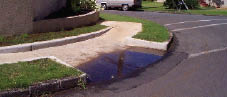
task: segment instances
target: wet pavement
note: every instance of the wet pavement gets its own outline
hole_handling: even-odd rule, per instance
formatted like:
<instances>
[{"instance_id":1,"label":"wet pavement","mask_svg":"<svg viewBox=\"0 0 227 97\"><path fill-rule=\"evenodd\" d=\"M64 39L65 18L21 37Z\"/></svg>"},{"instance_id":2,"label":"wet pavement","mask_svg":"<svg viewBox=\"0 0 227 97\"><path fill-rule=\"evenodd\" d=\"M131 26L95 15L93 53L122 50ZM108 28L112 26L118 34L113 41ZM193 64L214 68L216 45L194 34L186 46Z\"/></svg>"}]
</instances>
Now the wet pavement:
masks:
<instances>
[{"instance_id":1,"label":"wet pavement","mask_svg":"<svg viewBox=\"0 0 227 97\"><path fill-rule=\"evenodd\" d=\"M89 62L84 64L77 67L78 69L84 72L88 75L88 81L91 83L96 83L116 79L125 77L132 74L138 70L142 68L144 68L156 62L162 58L162 56L158 55L135 51L126 50L124 51L118 51L101 55L101 56Z\"/></svg>"}]
</instances>

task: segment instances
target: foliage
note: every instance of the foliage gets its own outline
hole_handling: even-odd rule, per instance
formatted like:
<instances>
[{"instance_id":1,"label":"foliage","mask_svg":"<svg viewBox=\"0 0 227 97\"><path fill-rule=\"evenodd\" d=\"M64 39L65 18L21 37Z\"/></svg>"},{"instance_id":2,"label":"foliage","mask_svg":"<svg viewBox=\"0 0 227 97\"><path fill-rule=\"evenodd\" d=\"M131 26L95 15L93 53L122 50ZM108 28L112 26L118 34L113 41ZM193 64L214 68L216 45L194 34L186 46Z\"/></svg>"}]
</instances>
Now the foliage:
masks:
<instances>
[{"instance_id":1,"label":"foliage","mask_svg":"<svg viewBox=\"0 0 227 97\"><path fill-rule=\"evenodd\" d=\"M88 11L90 11L95 10L96 6L96 1L94 0L68 0L67 3L67 7L73 12Z\"/></svg>"},{"instance_id":2,"label":"foliage","mask_svg":"<svg viewBox=\"0 0 227 97\"><path fill-rule=\"evenodd\" d=\"M190 9L200 8L198 7L200 7L199 2L199 0L185 0L185 2Z\"/></svg>"},{"instance_id":3,"label":"foliage","mask_svg":"<svg viewBox=\"0 0 227 97\"><path fill-rule=\"evenodd\" d=\"M164 5L165 7L177 9L177 1L179 0L166 0L164 3Z\"/></svg>"},{"instance_id":4,"label":"foliage","mask_svg":"<svg viewBox=\"0 0 227 97\"><path fill-rule=\"evenodd\" d=\"M0 35L0 41L1 43L4 39L4 37Z\"/></svg>"},{"instance_id":5,"label":"foliage","mask_svg":"<svg viewBox=\"0 0 227 97\"><path fill-rule=\"evenodd\" d=\"M178 9L176 8L180 7L181 4L182 8L186 8L182 5L182 1L180 0L167 0L164 2L164 6L165 6L171 9ZM191 9L199 8L199 1L197 0L184 0L184 1L190 10Z\"/></svg>"},{"instance_id":6,"label":"foliage","mask_svg":"<svg viewBox=\"0 0 227 97\"><path fill-rule=\"evenodd\" d=\"M81 0L81 4L80 7L82 11L91 11L96 9L96 4L95 0Z\"/></svg>"},{"instance_id":7,"label":"foliage","mask_svg":"<svg viewBox=\"0 0 227 97\"><path fill-rule=\"evenodd\" d=\"M80 88L81 89L85 90L86 88L86 79L79 78L77 83L79 84L77 84Z\"/></svg>"},{"instance_id":8,"label":"foliage","mask_svg":"<svg viewBox=\"0 0 227 97\"><path fill-rule=\"evenodd\" d=\"M69 0L70 2L70 7L73 12L77 12L81 10L80 7L80 0Z\"/></svg>"}]
</instances>

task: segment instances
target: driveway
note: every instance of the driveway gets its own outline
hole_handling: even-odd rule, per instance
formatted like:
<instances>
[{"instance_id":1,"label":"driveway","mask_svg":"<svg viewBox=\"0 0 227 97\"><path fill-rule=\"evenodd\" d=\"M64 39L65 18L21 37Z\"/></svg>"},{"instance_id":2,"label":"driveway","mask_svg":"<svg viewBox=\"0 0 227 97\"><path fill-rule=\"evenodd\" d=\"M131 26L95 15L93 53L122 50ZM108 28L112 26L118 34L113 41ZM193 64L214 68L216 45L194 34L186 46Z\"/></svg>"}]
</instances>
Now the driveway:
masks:
<instances>
[{"instance_id":1,"label":"driveway","mask_svg":"<svg viewBox=\"0 0 227 97\"><path fill-rule=\"evenodd\" d=\"M167 27L169 31L173 32L175 36L174 43L174 47L171 47L169 52L164 59L148 68L142 70L131 77L119 80L118 81L91 86L86 90L71 89L54 94L54 96L61 97L226 97L227 95L227 28L227 17L215 16L192 15L174 14L151 12L142 12L144 11L136 12L130 11L126 12L120 11L110 11L103 11L106 13L118 14L136 17L154 21L158 23Z\"/></svg>"}]
</instances>

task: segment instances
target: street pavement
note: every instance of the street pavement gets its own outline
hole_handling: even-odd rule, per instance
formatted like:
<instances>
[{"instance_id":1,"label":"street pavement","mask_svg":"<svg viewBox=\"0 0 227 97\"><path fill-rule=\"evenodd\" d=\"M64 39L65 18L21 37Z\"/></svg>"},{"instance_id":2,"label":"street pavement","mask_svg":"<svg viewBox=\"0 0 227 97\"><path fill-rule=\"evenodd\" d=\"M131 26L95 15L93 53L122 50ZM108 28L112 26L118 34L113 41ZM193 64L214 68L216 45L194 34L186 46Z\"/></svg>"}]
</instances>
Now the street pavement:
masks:
<instances>
[{"instance_id":1,"label":"street pavement","mask_svg":"<svg viewBox=\"0 0 227 97\"><path fill-rule=\"evenodd\" d=\"M104 11L104 13L107 13L125 15L144 19L153 21L167 27L174 35L173 45L171 46L169 51L163 59L147 68L141 70L137 72L133 75L126 78L110 82L88 86L87 90L80 90L76 88L60 92L53 94L53 96L60 97L227 97L227 17L219 16L188 15L184 14L174 14L153 12L135 11L128 11L126 12L113 10Z\"/></svg>"}]
</instances>

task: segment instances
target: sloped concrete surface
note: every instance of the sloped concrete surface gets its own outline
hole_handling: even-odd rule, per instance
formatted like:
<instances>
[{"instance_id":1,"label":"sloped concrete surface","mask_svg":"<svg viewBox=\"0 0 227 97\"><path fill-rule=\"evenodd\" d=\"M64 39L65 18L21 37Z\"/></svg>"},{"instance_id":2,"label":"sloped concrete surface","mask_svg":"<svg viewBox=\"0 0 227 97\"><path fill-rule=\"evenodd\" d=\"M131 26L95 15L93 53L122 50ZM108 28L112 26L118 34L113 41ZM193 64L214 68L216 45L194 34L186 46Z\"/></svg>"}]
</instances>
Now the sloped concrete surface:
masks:
<instances>
[{"instance_id":1,"label":"sloped concrete surface","mask_svg":"<svg viewBox=\"0 0 227 97\"><path fill-rule=\"evenodd\" d=\"M0 54L0 64L11 62L17 62L21 60L31 59L32 58L46 56L54 56L67 63L74 67L81 64L91 60L96 57L103 53L107 53L113 51L117 49L126 49L126 47L124 43L126 37L131 37L135 34L132 33L137 33L141 31L143 26L139 23L123 22L117 22L109 21L101 23L104 25L108 25L106 26L114 27L111 30L99 37L79 42L65 45L61 46L55 47L46 48L33 51L16 53ZM130 29L129 30L128 25L130 25Z\"/></svg>"}]
</instances>

